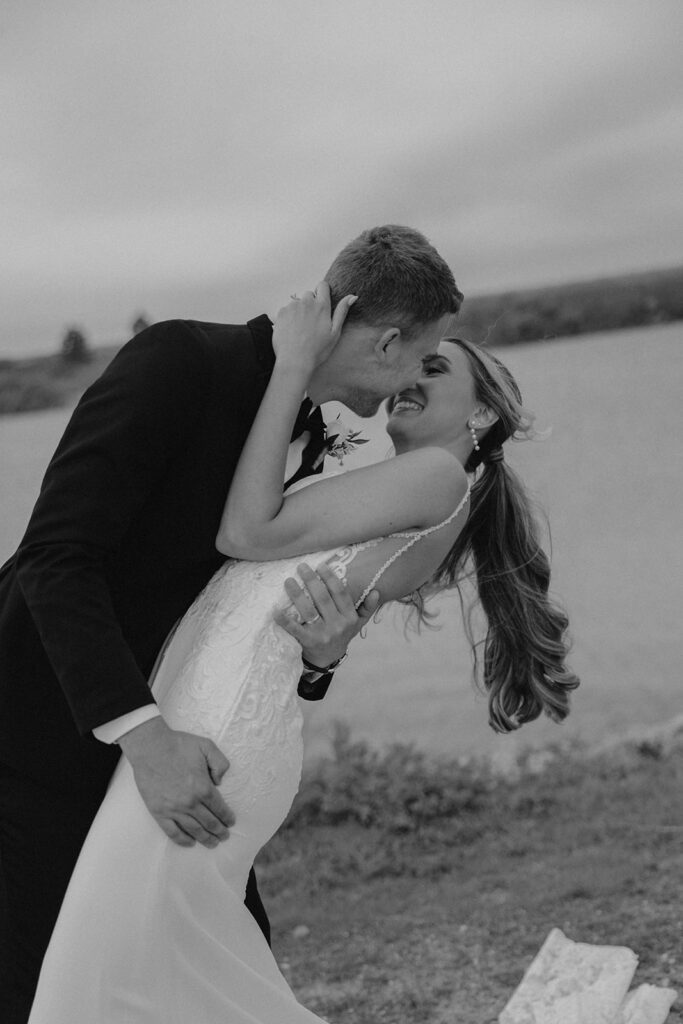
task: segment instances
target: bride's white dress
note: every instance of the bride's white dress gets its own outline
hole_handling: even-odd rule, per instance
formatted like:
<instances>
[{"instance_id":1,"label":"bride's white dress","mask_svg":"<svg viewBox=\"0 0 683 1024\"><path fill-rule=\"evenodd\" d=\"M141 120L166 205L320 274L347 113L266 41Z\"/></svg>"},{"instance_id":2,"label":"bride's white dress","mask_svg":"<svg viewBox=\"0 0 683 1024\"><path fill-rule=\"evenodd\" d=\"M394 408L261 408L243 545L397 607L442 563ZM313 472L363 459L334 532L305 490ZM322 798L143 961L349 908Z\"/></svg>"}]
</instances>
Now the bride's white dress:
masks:
<instances>
[{"instance_id":1,"label":"bride's white dress","mask_svg":"<svg viewBox=\"0 0 683 1024\"><path fill-rule=\"evenodd\" d=\"M282 604L283 582L303 559L299 557L264 563L231 561L220 568L177 626L157 666L152 690L170 727L210 737L224 752L231 764L219 788L237 819L228 839L211 851L199 845L183 849L169 840L149 814L137 790L129 763L122 757L77 863L43 965L29 1024L320 1024L320 1018L297 1003L261 932L243 902L249 870L258 852L283 822L298 789L302 764L302 717L296 692L301 670L300 646L272 620L274 608ZM451 521L467 501L467 494L453 514L438 527L305 556L313 566L327 560L340 577L359 550L377 545L378 567L366 590L367 594L389 564L425 535Z\"/></svg>"}]
</instances>

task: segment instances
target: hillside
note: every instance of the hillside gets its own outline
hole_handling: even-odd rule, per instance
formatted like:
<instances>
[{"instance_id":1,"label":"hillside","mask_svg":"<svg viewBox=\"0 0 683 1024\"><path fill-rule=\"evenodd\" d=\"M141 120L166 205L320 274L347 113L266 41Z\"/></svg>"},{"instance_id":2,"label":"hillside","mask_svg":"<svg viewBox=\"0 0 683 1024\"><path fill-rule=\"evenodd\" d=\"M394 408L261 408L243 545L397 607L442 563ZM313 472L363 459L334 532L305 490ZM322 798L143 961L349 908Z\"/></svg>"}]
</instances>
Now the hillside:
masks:
<instances>
[{"instance_id":1,"label":"hillside","mask_svg":"<svg viewBox=\"0 0 683 1024\"><path fill-rule=\"evenodd\" d=\"M533 289L480 296L465 300L457 322L470 339L498 346L668 322L683 319L683 266L676 268Z\"/></svg>"},{"instance_id":2,"label":"hillside","mask_svg":"<svg viewBox=\"0 0 683 1024\"><path fill-rule=\"evenodd\" d=\"M673 321L683 319L683 271L682 267L533 289L478 296L466 299L458 319L458 328L466 337L495 346L500 346ZM24 359L0 359L0 415L74 404L80 395L101 373L121 345L113 345L90 350L90 361L79 363L69 362L58 353Z\"/></svg>"},{"instance_id":3,"label":"hillside","mask_svg":"<svg viewBox=\"0 0 683 1024\"><path fill-rule=\"evenodd\" d=\"M59 353L22 359L0 359L0 415L35 411L63 406L73 405L92 382L99 377L119 349L121 345L109 345L91 350L90 359L83 363L66 363Z\"/></svg>"}]
</instances>

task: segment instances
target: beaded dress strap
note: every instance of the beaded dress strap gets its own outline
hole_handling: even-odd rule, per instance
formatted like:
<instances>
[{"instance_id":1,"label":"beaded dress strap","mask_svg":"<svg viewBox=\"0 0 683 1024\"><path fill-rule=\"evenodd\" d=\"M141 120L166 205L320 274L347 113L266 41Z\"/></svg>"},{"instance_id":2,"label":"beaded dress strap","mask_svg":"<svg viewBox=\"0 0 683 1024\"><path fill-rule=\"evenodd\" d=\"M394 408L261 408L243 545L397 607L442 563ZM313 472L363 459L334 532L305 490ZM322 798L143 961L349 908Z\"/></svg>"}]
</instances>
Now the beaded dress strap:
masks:
<instances>
[{"instance_id":1,"label":"beaded dress strap","mask_svg":"<svg viewBox=\"0 0 683 1024\"><path fill-rule=\"evenodd\" d=\"M406 537L410 539L402 546L380 567L355 603L356 609L360 606L368 595L374 588L388 568L401 556L406 552L419 540L444 527L453 521L461 511L469 499L471 487L469 483L466 492L459 504L451 514L441 522L423 530L418 531L398 532L388 536L393 537Z\"/></svg>"}]
</instances>

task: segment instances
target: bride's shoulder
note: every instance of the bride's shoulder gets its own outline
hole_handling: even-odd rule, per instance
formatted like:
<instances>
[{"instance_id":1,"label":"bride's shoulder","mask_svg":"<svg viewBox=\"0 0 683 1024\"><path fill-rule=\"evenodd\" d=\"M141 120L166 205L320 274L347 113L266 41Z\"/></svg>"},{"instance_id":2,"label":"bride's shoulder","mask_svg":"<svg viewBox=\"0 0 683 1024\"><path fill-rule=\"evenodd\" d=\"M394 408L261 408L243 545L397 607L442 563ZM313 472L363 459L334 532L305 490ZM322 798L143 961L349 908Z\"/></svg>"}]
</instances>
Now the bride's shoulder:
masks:
<instances>
[{"instance_id":1,"label":"bride's shoulder","mask_svg":"<svg viewBox=\"0 0 683 1024\"><path fill-rule=\"evenodd\" d=\"M398 472L442 481L446 485L452 487L454 491L465 491L468 486L468 477L460 461L447 449L435 445L422 447L409 452L396 455L394 459Z\"/></svg>"},{"instance_id":2,"label":"bride's shoulder","mask_svg":"<svg viewBox=\"0 0 683 1024\"><path fill-rule=\"evenodd\" d=\"M419 493L432 509L432 514L439 520L459 504L467 493L469 488L469 479L460 461L447 449L437 446L428 446L412 451L395 456L395 471L407 489Z\"/></svg>"}]
</instances>

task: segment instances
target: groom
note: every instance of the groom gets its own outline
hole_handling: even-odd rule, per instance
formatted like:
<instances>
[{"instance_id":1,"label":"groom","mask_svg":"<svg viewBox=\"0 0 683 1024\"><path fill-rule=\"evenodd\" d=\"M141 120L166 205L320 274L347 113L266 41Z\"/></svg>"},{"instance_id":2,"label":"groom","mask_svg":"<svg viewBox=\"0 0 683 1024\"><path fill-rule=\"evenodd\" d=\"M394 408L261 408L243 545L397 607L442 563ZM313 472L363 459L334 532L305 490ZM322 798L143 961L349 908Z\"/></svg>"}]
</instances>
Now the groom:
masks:
<instances>
[{"instance_id":1,"label":"groom","mask_svg":"<svg viewBox=\"0 0 683 1024\"><path fill-rule=\"evenodd\" d=\"M155 324L127 344L79 402L47 470L38 501L17 552L0 570L0 882L4 890L6 949L1 966L0 1005L5 1024L25 1024L43 956L73 865L122 750L131 762L143 801L172 842L211 846L228 839L232 816L216 787L230 764L209 739L171 730L160 716L147 682L168 632L223 561L214 543L231 478L272 369L271 321L263 314L241 326L178 321ZM366 231L338 254L326 276L334 305L347 293L358 295L335 349L318 369L294 432L295 449L303 447L303 460L289 480L309 474L325 443L318 404L337 399L364 417L373 414L384 397L414 383L462 299L448 266L422 235L408 228L389 226ZM306 579L322 617L308 628L300 696L320 700L347 645L375 607L374 601L359 616L333 575ZM252 872L245 902L268 937L268 926Z\"/></svg>"}]
</instances>

